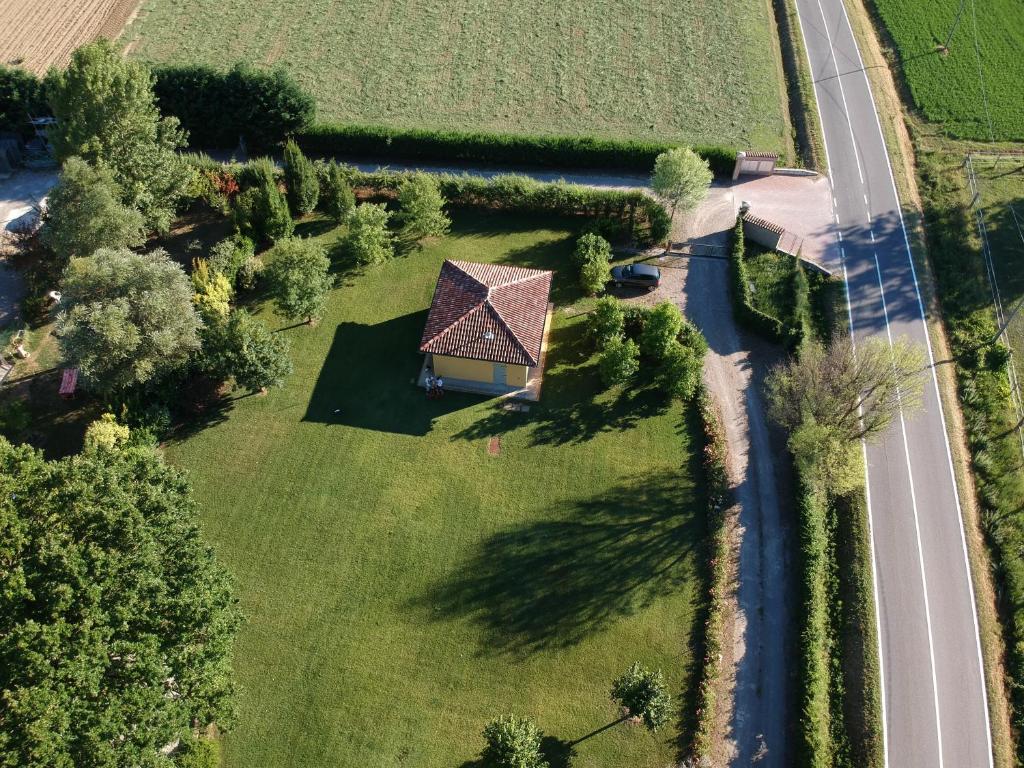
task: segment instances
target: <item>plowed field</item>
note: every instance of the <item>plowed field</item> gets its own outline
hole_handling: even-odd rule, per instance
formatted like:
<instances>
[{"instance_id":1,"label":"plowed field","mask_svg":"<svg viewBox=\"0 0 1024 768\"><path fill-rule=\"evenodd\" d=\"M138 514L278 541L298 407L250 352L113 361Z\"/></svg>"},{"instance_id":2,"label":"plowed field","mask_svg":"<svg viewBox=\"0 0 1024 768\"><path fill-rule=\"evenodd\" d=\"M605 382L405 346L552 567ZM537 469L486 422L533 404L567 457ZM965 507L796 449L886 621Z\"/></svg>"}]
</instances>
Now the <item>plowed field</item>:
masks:
<instances>
[{"instance_id":1,"label":"plowed field","mask_svg":"<svg viewBox=\"0 0 1024 768\"><path fill-rule=\"evenodd\" d=\"M139 4L138 0L0 0L0 64L22 66L41 75L51 66L65 64L75 48L98 37L116 38L134 13Z\"/></svg>"}]
</instances>

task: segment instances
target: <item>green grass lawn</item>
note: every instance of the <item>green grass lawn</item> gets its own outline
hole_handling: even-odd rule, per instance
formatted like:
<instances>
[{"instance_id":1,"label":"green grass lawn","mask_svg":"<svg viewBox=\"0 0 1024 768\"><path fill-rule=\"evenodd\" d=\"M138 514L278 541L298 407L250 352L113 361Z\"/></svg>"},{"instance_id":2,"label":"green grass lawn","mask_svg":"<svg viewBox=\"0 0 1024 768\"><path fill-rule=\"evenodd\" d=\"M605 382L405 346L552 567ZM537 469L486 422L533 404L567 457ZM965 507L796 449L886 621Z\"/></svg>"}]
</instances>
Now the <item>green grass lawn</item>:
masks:
<instances>
[{"instance_id":1,"label":"green grass lawn","mask_svg":"<svg viewBox=\"0 0 1024 768\"><path fill-rule=\"evenodd\" d=\"M443 128L527 133L592 134L610 137L647 138L792 152L777 35L769 1L701 0L684 3L624 3L617 0L399 0L385 4L372 0L145 0L138 18L123 35L137 57L157 63L199 62L227 66L239 60L286 66L317 97L320 119L411 128Z\"/></svg>"},{"instance_id":2,"label":"green grass lawn","mask_svg":"<svg viewBox=\"0 0 1024 768\"><path fill-rule=\"evenodd\" d=\"M945 55L937 49L945 43L961 5L961 0L876 0L875 5L899 52L905 77L915 103L927 119L940 124L951 136L968 139L1024 140L1024 102L1021 98L1021 82L1024 77L1024 27L1020 0L992 0L982 3L968 2ZM986 96L988 113L991 117L991 134L986 111Z\"/></svg>"},{"instance_id":3,"label":"green grass lawn","mask_svg":"<svg viewBox=\"0 0 1024 768\"><path fill-rule=\"evenodd\" d=\"M236 647L236 668L242 688L239 724L225 741L226 766L375 766L460 766L478 756L483 724L500 712L532 715L545 732L554 768L565 765L567 743L597 730L619 716L608 696L609 682L635 659L664 670L672 692L683 702L679 718L656 735L632 725L619 725L576 744L575 768L663 767L675 762L692 720L692 689L705 601L703 493L701 489L697 413L644 386L603 393L583 330L583 310L570 275L558 274L553 293L557 305L542 399L526 413L510 413L479 397L450 393L441 401L428 401L412 383L422 361L416 350L437 274L443 258L509 262L563 269L574 244L569 221L487 215L460 216L451 235L365 274L345 273L319 326L282 329L291 342L295 373L282 390L238 400L224 420L167 447L169 460L189 470L202 508L205 532L237 579L247 620ZM268 311L263 316L275 328L289 326ZM498 456L487 450L493 437L501 442ZM318 235L330 244L337 231Z\"/></svg>"}]
</instances>

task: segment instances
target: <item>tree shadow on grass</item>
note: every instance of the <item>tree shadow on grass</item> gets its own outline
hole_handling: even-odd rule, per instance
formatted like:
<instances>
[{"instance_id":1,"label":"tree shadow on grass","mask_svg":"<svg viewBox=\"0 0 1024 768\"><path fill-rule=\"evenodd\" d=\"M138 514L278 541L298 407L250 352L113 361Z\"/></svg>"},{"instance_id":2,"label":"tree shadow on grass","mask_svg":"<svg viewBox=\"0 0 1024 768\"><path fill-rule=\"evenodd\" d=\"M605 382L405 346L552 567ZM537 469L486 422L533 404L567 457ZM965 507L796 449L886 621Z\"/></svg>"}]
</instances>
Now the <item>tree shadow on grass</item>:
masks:
<instances>
[{"instance_id":1,"label":"tree shadow on grass","mask_svg":"<svg viewBox=\"0 0 1024 768\"><path fill-rule=\"evenodd\" d=\"M702 544L705 526L702 515L693 513L700 494L684 484L675 472L663 477L647 477L557 510L557 516L502 531L489 537L469 560L461 564L450 580L434 585L414 601L414 607L428 611L434 619L469 618L482 629L480 653L505 653L521 658L545 649L570 647L682 588L693 575L687 560Z\"/></svg>"},{"instance_id":2,"label":"tree shadow on grass","mask_svg":"<svg viewBox=\"0 0 1024 768\"><path fill-rule=\"evenodd\" d=\"M423 436L430 431L435 419L479 402L478 396L449 392L441 400L428 400L423 390L414 384L424 358L416 350L427 316L425 309L373 325L345 322L338 325L330 350L324 361L305 415L304 421L344 425L386 432Z\"/></svg>"}]
</instances>

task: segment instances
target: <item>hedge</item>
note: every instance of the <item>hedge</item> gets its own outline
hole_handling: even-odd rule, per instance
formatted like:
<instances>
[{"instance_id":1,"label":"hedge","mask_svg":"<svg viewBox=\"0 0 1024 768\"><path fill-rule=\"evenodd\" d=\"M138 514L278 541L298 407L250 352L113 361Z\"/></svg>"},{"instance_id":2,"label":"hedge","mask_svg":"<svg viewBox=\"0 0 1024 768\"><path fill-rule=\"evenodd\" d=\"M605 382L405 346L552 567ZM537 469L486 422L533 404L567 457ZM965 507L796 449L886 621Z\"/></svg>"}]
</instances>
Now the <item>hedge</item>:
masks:
<instances>
[{"instance_id":1,"label":"hedge","mask_svg":"<svg viewBox=\"0 0 1024 768\"><path fill-rule=\"evenodd\" d=\"M741 326L779 343L787 343L788 336L781 321L753 307L745 261L745 240L741 218L737 218L734 230L730 258L730 282L734 313Z\"/></svg>"},{"instance_id":2,"label":"hedge","mask_svg":"<svg viewBox=\"0 0 1024 768\"><path fill-rule=\"evenodd\" d=\"M584 136L539 136L416 129L399 129L380 126L366 126L342 124L317 124L297 134L296 140L307 154L326 156L370 157L375 159L446 163L476 163L564 169L575 168L596 168L650 174L658 154L679 145L661 142L596 138ZM716 175L731 175L735 162L736 150L723 147L694 147L695 151L707 160Z\"/></svg>"},{"instance_id":3,"label":"hedge","mask_svg":"<svg viewBox=\"0 0 1024 768\"><path fill-rule=\"evenodd\" d=\"M282 143L286 137L310 127L315 114L315 99L302 89L287 71L280 67L264 70L241 63L226 71L203 65L162 65L153 68L154 91L161 114L176 116L189 134L189 145L194 148L232 148L243 136L250 151L267 151Z\"/></svg>"},{"instance_id":4,"label":"hedge","mask_svg":"<svg viewBox=\"0 0 1024 768\"><path fill-rule=\"evenodd\" d=\"M49 114L49 108L46 102L42 80L30 72L19 68L0 65L0 132L15 132L23 138L29 138L35 130L28 124L29 116L43 116Z\"/></svg>"},{"instance_id":5,"label":"hedge","mask_svg":"<svg viewBox=\"0 0 1024 768\"><path fill-rule=\"evenodd\" d=\"M692 749L693 755L698 759L710 759L714 745L714 731L717 703L715 689L721 674L721 659L724 625L724 603L728 596L730 572L729 509L732 500L726 466L727 446L717 407L708 391L701 385L696 399L704 433L703 467L707 489L707 503L709 534L709 609L705 624L704 653L697 693L696 720Z\"/></svg>"}]
</instances>

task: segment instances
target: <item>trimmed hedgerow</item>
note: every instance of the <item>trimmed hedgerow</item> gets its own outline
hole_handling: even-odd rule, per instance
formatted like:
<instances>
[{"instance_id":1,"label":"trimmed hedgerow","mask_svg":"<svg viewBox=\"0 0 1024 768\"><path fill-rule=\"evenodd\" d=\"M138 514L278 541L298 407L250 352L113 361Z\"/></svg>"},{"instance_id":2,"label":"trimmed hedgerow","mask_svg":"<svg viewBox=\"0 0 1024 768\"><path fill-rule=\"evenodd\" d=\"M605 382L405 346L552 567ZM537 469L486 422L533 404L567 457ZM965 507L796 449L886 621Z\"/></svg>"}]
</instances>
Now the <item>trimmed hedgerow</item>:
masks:
<instances>
[{"instance_id":1,"label":"trimmed hedgerow","mask_svg":"<svg viewBox=\"0 0 1024 768\"><path fill-rule=\"evenodd\" d=\"M787 336L780 320L770 316L754 307L750 291L750 283L745 264L745 240L741 218L737 218L733 233L732 245L730 255L730 282L734 313L740 325L779 343L784 343Z\"/></svg>"},{"instance_id":2,"label":"trimmed hedgerow","mask_svg":"<svg viewBox=\"0 0 1024 768\"><path fill-rule=\"evenodd\" d=\"M314 154L447 163L453 162L561 168L599 168L650 174L658 154L679 145L661 142L609 139L581 136L540 136L409 129L341 124L317 124L299 133L296 139L305 152ZM736 150L724 147L693 147L696 152L709 161L712 169L718 175L731 175L735 161Z\"/></svg>"}]
</instances>

